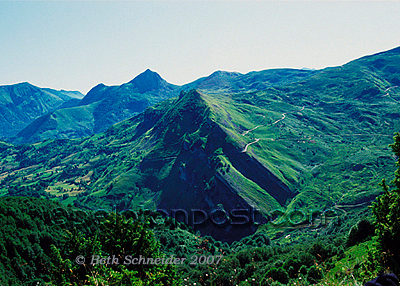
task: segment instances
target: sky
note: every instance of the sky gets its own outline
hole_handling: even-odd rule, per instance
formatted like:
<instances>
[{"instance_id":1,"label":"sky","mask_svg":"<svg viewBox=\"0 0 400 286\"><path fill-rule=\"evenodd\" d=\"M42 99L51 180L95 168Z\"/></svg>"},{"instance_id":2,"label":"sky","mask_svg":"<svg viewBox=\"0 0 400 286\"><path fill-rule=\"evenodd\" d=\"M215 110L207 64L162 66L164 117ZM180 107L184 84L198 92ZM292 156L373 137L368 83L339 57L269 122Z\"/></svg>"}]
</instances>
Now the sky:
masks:
<instances>
[{"instance_id":1,"label":"sky","mask_svg":"<svg viewBox=\"0 0 400 286\"><path fill-rule=\"evenodd\" d=\"M365 55L372 54L400 46L400 1L389 2L376 0L367 2L361 1L150 1L93 1L76 1L68 2L54 1L40 2L0 1L0 86L26 81L37 86L68 90L78 90L85 94L97 84L118 85L129 81L148 68L159 73L168 82L181 85L210 74L217 70L246 72L276 68L321 68L340 65Z\"/></svg>"}]
</instances>

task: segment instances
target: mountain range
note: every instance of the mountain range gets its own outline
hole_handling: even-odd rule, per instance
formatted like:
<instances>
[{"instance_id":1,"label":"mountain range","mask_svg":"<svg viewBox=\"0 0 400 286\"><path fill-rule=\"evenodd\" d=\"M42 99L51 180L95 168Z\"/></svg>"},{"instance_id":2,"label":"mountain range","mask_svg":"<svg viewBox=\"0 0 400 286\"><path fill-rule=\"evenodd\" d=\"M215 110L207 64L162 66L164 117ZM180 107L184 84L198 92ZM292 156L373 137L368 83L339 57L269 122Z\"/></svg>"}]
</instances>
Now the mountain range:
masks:
<instances>
[{"instance_id":1,"label":"mountain range","mask_svg":"<svg viewBox=\"0 0 400 286\"><path fill-rule=\"evenodd\" d=\"M39 117L52 111L78 102L83 96L80 92L74 91L59 91L47 88L40 88L25 82L13 85L0 86L0 138L8 138L14 136L34 120Z\"/></svg>"},{"instance_id":2,"label":"mountain range","mask_svg":"<svg viewBox=\"0 0 400 286\"><path fill-rule=\"evenodd\" d=\"M215 213L230 213L234 210L258 209L266 221L273 210L308 212L315 209L345 213L364 208L380 193L378 183L393 172L395 159L387 146L392 140L393 132L400 130L400 47L392 50L358 59L341 66L315 70L275 69L245 74L219 71L183 86L170 85L154 72L147 70L130 82L120 86L108 87L101 84L95 87L81 100L72 106L47 113L34 121L13 139L14 143L50 139L28 145L13 145L2 143L0 157L0 195L27 194L33 196L56 198L80 208L117 210L138 209L162 209L169 213L182 209L190 214L193 209L199 209L209 215ZM224 241L236 240L255 232L258 225L236 226L228 223L223 226L208 223L198 227L202 232ZM59 138L78 138L70 140Z\"/></svg>"},{"instance_id":3,"label":"mountain range","mask_svg":"<svg viewBox=\"0 0 400 286\"><path fill-rule=\"evenodd\" d=\"M116 123L131 117L141 112L147 107L167 98L177 95L176 91L177 87L164 81L157 73L147 70L129 82L118 86L107 86L103 84L99 84L90 90L81 100L47 113L37 118L13 137L10 141L14 143L22 143L35 142L47 139L56 138L60 139L73 138L78 138L105 131L107 128Z\"/></svg>"},{"instance_id":4,"label":"mountain range","mask_svg":"<svg viewBox=\"0 0 400 286\"><path fill-rule=\"evenodd\" d=\"M131 117L141 112L146 108L165 99L176 96L183 90L198 89L216 93L234 92L265 89L266 87L296 81L313 73L300 70L293 70L287 69L252 72L245 75L237 73L217 71L207 77L201 78L191 83L181 86L174 85L167 82L158 74L148 69L129 82L118 86L107 86L101 83L94 87L84 96L76 92L69 92L61 91L66 94L78 95L72 100L44 109L39 113L35 113L23 121L10 132L5 132L2 138L16 144L39 142L48 139L68 139L79 138L102 132L114 124ZM8 100L4 99L4 108L7 118L19 118L15 114L15 110L7 104ZM40 88L30 85L31 89L24 90L25 98L34 95ZM0 125L4 130L9 129L9 123L4 120ZM10 90L15 86L4 86ZM51 102L51 98L45 98L44 100Z\"/></svg>"}]
</instances>

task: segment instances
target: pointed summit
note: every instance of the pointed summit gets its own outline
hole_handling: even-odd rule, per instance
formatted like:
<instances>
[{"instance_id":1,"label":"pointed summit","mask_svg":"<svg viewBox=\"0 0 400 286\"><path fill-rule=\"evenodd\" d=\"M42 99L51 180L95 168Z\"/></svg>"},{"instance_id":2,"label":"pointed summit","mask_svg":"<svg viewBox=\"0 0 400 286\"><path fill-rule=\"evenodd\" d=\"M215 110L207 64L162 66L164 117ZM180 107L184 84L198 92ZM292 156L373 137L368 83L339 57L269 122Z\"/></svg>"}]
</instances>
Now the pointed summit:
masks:
<instances>
[{"instance_id":1,"label":"pointed summit","mask_svg":"<svg viewBox=\"0 0 400 286\"><path fill-rule=\"evenodd\" d=\"M154 72L149 69L147 69L147 70L137 76L131 81L129 83L134 85L138 88L140 93L143 93L158 89L162 86L166 85L167 82L161 78L161 77L158 73Z\"/></svg>"}]
</instances>

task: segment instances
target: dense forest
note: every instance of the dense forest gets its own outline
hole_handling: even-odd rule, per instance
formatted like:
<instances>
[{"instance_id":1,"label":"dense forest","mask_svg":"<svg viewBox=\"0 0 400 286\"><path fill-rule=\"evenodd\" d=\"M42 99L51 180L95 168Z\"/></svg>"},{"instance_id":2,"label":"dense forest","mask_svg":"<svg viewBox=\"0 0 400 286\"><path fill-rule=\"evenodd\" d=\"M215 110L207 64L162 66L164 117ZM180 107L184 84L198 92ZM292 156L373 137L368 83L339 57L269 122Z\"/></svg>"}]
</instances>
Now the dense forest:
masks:
<instances>
[{"instance_id":1,"label":"dense forest","mask_svg":"<svg viewBox=\"0 0 400 286\"><path fill-rule=\"evenodd\" d=\"M181 86L170 85L156 73L148 70L127 83L117 86L96 85L81 101L79 94L51 91L24 84L3 87L1 95L3 122L0 127L6 130L36 103L47 102L56 95L60 98L42 110L44 114L34 114L10 134L0 134L0 285L313 285L362 285L384 271L400 275L400 135L396 133L400 130L399 112L400 92L400 47L360 58L343 65L319 70L273 69L243 74L220 71ZM207 218L195 217L195 212Z\"/></svg>"},{"instance_id":2,"label":"dense forest","mask_svg":"<svg viewBox=\"0 0 400 286\"><path fill-rule=\"evenodd\" d=\"M400 211L400 134L396 133L394 144L390 145L397 159L394 179L389 184L382 180L383 194L378 197L369 210L337 217L326 226L313 229L305 228L277 232L273 237L265 231L261 230L252 235L230 244L216 240L209 236L202 236L190 227L169 217L164 217L153 212L139 211L135 217L124 216L118 213L94 212L78 209L72 205L66 206L55 201L38 198L18 196L9 196L0 198L0 222L2 231L0 235L0 285L340 285L358 285L374 277L384 269L400 274L400 249L398 243L400 239L400 224L398 218ZM128 259L140 256L166 262L134 264ZM166 259L171 257L179 259L169 264Z\"/></svg>"}]
</instances>

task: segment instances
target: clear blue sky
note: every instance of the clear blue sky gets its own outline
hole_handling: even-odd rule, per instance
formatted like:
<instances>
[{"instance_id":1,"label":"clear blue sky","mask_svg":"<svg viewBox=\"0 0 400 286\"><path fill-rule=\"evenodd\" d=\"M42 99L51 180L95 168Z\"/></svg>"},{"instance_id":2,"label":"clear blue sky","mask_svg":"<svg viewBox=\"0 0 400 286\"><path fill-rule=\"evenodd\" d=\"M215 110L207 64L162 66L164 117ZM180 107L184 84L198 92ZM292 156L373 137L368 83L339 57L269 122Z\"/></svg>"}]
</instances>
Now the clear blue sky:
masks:
<instances>
[{"instance_id":1,"label":"clear blue sky","mask_svg":"<svg viewBox=\"0 0 400 286\"><path fill-rule=\"evenodd\" d=\"M157 72L169 82L177 84L187 83L218 70L245 72L281 67L298 68L306 67L317 68L340 65L356 58L400 46L400 2L374 1L370 2L318 1L297 2L285 1L250 2L212 1L167 2L161 1L143 2L0 2L0 85L27 81L38 86L59 89L78 90L84 93L100 82L108 85L123 84L148 68Z\"/></svg>"}]
</instances>

